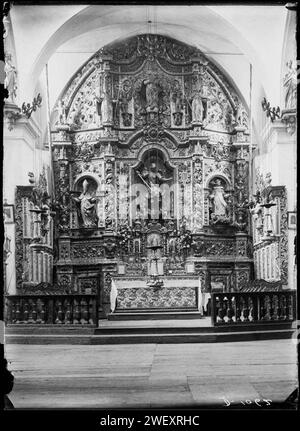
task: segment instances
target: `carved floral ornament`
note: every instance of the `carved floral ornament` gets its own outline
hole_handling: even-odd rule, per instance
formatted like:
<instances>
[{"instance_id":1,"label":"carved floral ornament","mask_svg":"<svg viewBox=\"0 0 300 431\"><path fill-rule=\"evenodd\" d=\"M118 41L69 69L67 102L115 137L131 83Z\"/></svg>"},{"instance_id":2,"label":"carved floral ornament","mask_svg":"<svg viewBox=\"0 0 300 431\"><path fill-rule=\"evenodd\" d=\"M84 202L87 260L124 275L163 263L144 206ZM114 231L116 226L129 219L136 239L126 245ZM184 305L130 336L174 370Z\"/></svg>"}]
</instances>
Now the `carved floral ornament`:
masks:
<instances>
[{"instance_id":1,"label":"carved floral ornament","mask_svg":"<svg viewBox=\"0 0 300 431\"><path fill-rule=\"evenodd\" d=\"M141 35L102 49L81 69L73 79L61 100L56 105L56 124L58 129L69 128L75 131L103 127L108 134L110 126L124 129L148 127L152 122L165 128L186 128L189 124L211 127L216 129L232 131L236 127L248 127L247 113L240 103L234 91L215 67L197 49L171 39L156 35ZM186 67L183 75L182 65Z\"/></svg>"}]
</instances>

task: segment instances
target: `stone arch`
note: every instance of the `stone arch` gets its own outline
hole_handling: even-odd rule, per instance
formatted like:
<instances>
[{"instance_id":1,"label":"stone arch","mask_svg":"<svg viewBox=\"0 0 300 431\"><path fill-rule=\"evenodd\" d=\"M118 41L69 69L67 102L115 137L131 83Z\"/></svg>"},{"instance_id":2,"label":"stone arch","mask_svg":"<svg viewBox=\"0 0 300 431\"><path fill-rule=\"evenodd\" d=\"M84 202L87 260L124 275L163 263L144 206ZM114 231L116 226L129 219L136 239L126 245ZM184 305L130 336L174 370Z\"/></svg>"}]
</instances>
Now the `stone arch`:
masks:
<instances>
[{"instance_id":1,"label":"stone arch","mask_svg":"<svg viewBox=\"0 0 300 431\"><path fill-rule=\"evenodd\" d=\"M215 171L206 178L205 184L205 188L208 189L209 187L209 185L213 179L220 177L221 178L225 181L227 188L232 188L233 185L232 185L230 180L227 175L220 171Z\"/></svg>"},{"instance_id":2,"label":"stone arch","mask_svg":"<svg viewBox=\"0 0 300 431\"><path fill-rule=\"evenodd\" d=\"M77 191L79 184L85 179L89 179L89 178L96 182L97 186L97 191L100 191L101 184L98 176L93 173L89 172L84 172L78 175L77 175L73 182L75 191Z\"/></svg>"},{"instance_id":3,"label":"stone arch","mask_svg":"<svg viewBox=\"0 0 300 431\"><path fill-rule=\"evenodd\" d=\"M65 108L68 120L72 122L70 117L75 117L78 110L78 116L82 117L81 105L83 104L82 100L82 96L86 97L85 110L90 108L86 106L92 106L95 102L93 95L96 86L100 86L100 67L101 59L105 58L106 52L117 50L124 43L128 43L138 39L136 37L126 39L122 39L119 43L115 42L108 45L98 51L83 64L72 77L62 91L52 111L51 120L52 126L57 118L57 113L59 110L59 104L62 100ZM234 116L240 108L245 112L247 118L249 115L248 108L241 94L235 84L224 70L206 57L199 49L178 40L159 35L161 37L178 44L190 53L189 63L194 56L198 57L201 64L206 64L207 75L209 80L215 85L215 91L223 92L223 99L226 100L226 116ZM137 138L139 132L135 133L133 128L132 130L134 134L126 144L130 144L133 140ZM171 132L166 133L171 141L176 145L176 139ZM140 70L136 68L135 73L137 78L142 70L145 63L145 58ZM170 71L168 80L173 78L176 74ZM94 119L95 123L91 128L98 128L97 121L98 120ZM217 99L214 94L214 106L218 105ZM210 82L208 82L205 87L210 88ZM160 62L158 62L156 67L160 67ZM139 37L145 37L145 34ZM87 121L83 120L84 124ZM223 127L226 127L224 122ZM165 69L164 73L167 73Z\"/></svg>"}]
</instances>

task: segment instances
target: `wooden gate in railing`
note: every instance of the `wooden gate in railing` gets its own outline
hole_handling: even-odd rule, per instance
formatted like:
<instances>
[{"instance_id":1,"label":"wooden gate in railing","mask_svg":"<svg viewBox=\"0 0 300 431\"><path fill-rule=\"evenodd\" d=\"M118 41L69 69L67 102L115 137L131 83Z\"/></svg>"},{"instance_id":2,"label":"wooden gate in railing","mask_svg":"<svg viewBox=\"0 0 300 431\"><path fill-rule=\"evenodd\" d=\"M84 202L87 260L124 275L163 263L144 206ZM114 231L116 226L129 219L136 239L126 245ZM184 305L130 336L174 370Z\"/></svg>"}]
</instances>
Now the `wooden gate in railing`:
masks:
<instances>
[{"instance_id":1,"label":"wooden gate in railing","mask_svg":"<svg viewBox=\"0 0 300 431\"><path fill-rule=\"evenodd\" d=\"M213 293L212 298L211 317L213 326L220 325L229 325L244 324L274 322L282 322L293 321L296 317L296 291L287 290L272 292L233 292Z\"/></svg>"},{"instance_id":2,"label":"wooden gate in railing","mask_svg":"<svg viewBox=\"0 0 300 431\"><path fill-rule=\"evenodd\" d=\"M97 313L97 299L96 295L89 295L85 294L79 295L62 294L54 295L38 295L12 295L6 296L6 323L11 324L50 324L79 325L97 325L98 320Z\"/></svg>"}]
</instances>

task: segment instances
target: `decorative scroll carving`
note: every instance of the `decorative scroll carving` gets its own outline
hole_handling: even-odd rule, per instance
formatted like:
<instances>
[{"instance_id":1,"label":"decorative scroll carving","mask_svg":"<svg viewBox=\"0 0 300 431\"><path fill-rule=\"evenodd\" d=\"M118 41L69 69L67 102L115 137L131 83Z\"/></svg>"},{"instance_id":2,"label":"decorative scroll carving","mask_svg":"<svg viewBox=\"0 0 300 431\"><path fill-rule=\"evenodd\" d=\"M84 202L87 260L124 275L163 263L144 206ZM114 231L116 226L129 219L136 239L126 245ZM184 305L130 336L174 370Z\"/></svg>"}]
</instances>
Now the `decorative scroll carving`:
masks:
<instances>
[{"instance_id":1,"label":"decorative scroll carving","mask_svg":"<svg viewBox=\"0 0 300 431\"><path fill-rule=\"evenodd\" d=\"M106 300L107 303L109 301L111 288L112 278L111 273L107 272L105 272L104 275L104 287L103 291L104 295L104 299Z\"/></svg>"},{"instance_id":2,"label":"decorative scroll carving","mask_svg":"<svg viewBox=\"0 0 300 431\"><path fill-rule=\"evenodd\" d=\"M248 194L248 163L244 159L240 159L236 161L235 168L235 213L236 221L235 225L239 230L243 230L247 225L248 218L247 216Z\"/></svg>"},{"instance_id":3,"label":"decorative scroll carving","mask_svg":"<svg viewBox=\"0 0 300 431\"><path fill-rule=\"evenodd\" d=\"M98 127L100 123L125 128L141 128L153 121L165 127L185 127L192 123L201 125L204 119L206 128L231 132L234 126L240 122L245 126L248 120L246 111L238 105L237 95L227 81L208 60L196 49L174 40L158 35L147 34L131 38L118 44L114 44L101 49L76 75L62 100L66 113L66 121L74 131ZM237 114L243 110L243 119Z\"/></svg>"},{"instance_id":4,"label":"decorative scroll carving","mask_svg":"<svg viewBox=\"0 0 300 431\"><path fill-rule=\"evenodd\" d=\"M79 279L78 277L79 293L92 294L97 294L97 290L98 286L97 279L92 277L86 278L80 277Z\"/></svg>"},{"instance_id":5,"label":"decorative scroll carving","mask_svg":"<svg viewBox=\"0 0 300 431\"><path fill-rule=\"evenodd\" d=\"M55 169L56 201L56 208L57 212L56 217L57 222L59 231L64 233L69 231L70 225L70 198L69 175L69 162L66 160L61 160L56 163Z\"/></svg>"},{"instance_id":6,"label":"decorative scroll carving","mask_svg":"<svg viewBox=\"0 0 300 431\"><path fill-rule=\"evenodd\" d=\"M236 245L235 240L231 239L223 240L222 239L218 240L212 240L196 239L193 243L194 255L199 257L208 255L215 256L225 256L236 255Z\"/></svg>"},{"instance_id":7,"label":"decorative scroll carving","mask_svg":"<svg viewBox=\"0 0 300 431\"><path fill-rule=\"evenodd\" d=\"M115 213L115 189L113 185L114 179L114 160L109 158L105 160L105 195L104 199L105 215L105 227L108 229L114 229L116 216Z\"/></svg>"},{"instance_id":8,"label":"decorative scroll carving","mask_svg":"<svg viewBox=\"0 0 300 431\"><path fill-rule=\"evenodd\" d=\"M83 259L87 260L90 258L101 258L105 256L105 252L103 244L96 243L84 244L86 243L81 243L79 244L74 244L72 247L72 257L76 259Z\"/></svg>"},{"instance_id":9,"label":"decorative scroll carving","mask_svg":"<svg viewBox=\"0 0 300 431\"><path fill-rule=\"evenodd\" d=\"M81 159L85 162L89 162L93 157L95 153L94 146L94 144L93 143L89 143L85 142L79 146L76 146L74 151L74 155L76 158L77 159Z\"/></svg>"},{"instance_id":10,"label":"decorative scroll carving","mask_svg":"<svg viewBox=\"0 0 300 431\"><path fill-rule=\"evenodd\" d=\"M30 199L32 192L32 186L19 186L16 188L15 203L15 224L16 228L15 233L15 245L16 275L16 285L18 289L21 288L23 279L22 275L24 271L24 254L23 243L27 241L23 237L23 210L22 199L25 198Z\"/></svg>"},{"instance_id":11,"label":"decorative scroll carving","mask_svg":"<svg viewBox=\"0 0 300 431\"><path fill-rule=\"evenodd\" d=\"M53 133L53 154L57 213L56 217L58 253L57 280L61 284L66 275L76 287L91 285L93 291L96 268L104 273L103 290L100 295L100 307L106 315L109 299L112 274L118 266L128 273L146 276L148 268L147 239L151 234L159 235L162 246L161 253L164 270L172 276L185 275L187 259L192 258L203 283L208 285L205 259L215 262L217 269L231 262L231 272L237 271L235 261L250 267L251 252L247 249L247 238L233 228L232 222L244 223L238 210L246 201L248 192L244 169L247 163L246 135L248 116L234 90L214 65L196 49L160 35L142 35L105 47L86 63L73 79L57 106L57 132ZM170 217L163 216L163 210L159 210L159 223L133 216L130 195L133 184L142 183L146 188L166 182L174 186L170 195ZM86 194L82 187L85 179L97 183L95 196L88 196L88 213L83 215L82 201ZM75 205L71 195L77 199L80 229L76 221ZM159 160L154 168L150 155ZM166 202L161 192L159 203ZM68 265L67 271L62 271L62 265ZM84 268L84 276L79 269L81 264ZM217 178L222 184L213 183ZM113 259L108 267L108 259Z\"/></svg>"},{"instance_id":12,"label":"decorative scroll carving","mask_svg":"<svg viewBox=\"0 0 300 431\"><path fill-rule=\"evenodd\" d=\"M193 227L194 233L198 231L202 228L203 224L203 171L202 160L199 158L195 158L193 164L193 217L194 215L193 222Z\"/></svg>"}]
</instances>

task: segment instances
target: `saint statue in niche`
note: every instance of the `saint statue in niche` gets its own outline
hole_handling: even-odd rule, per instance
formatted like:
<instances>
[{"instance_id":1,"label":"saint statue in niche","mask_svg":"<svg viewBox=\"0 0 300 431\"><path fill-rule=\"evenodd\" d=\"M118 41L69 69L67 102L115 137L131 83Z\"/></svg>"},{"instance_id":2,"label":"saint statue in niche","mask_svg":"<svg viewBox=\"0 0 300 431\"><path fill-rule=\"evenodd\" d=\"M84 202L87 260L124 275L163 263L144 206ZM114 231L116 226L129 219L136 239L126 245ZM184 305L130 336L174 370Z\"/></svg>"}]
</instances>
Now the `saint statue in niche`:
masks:
<instances>
[{"instance_id":1,"label":"saint statue in niche","mask_svg":"<svg viewBox=\"0 0 300 431\"><path fill-rule=\"evenodd\" d=\"M160 189L160 185L164 183L169 182L173 180L172 176L168 177L163 173L162 169L159 168L156 162L152 161L148 167L144 165L142 169L136 171L137 177L141 180L144 185L146 185L149 191L148 197L146 197L148 208L148 217L156 219L165 218L170 218L171 203L167 196L165 196L165 191ZM164 196L166 198L163 203ZM158 206L156 209L156 204Z\"/></svg>"},{"instance_id":2,"label":"saint statue in niche","mask_svg":"<svg viewBox=\"0 0 300 431\"><path fill-rule=\"evenodd\" d=\"M183 114L184 105L184 101L182 93L179 82L175 79L173 90L172 88L171 97L171 102L174 125L179 126L183 125L182 124Z\"/></svg>"},{"instance_id":3,"label":"saint statue in niche","mask_svg":"<svg viewBox=\"0 0 300 431\"><path fill-rule=\"evenodd\" d=\"M98 217L96 211L96 199L93 192L90 191L90 183L85 179L82 184L82 193L77 197L73 197L76 204L79 222L79 226L87 228L93 228L97 227L98 221Z\"/></svg>"},{"instance_id":4,"label":"saint statue in niche","mask_svg":"<svg viewBox=\"0 0 300 431\"><path fill-rule=\"evenodd\" d=\"M156 184L161 184L161 183L170 181L174 178L170 177L164 177L160 169L158 169L156 163L152 161L148 170L145 166L142 171L143 172L137 172L140 178L143 178L149 186Z\"/></svg>"},{"instance_id":5,"label":"saint statue in niche","mask_svg":"<svg viewBox=\"0 0 300 431\"><path fill-rule=\"evenodd\" d=\"M144 79L142 82L140 93L141 101L141 103L147 113L158 113L159 109L159 88L153 78L151 79Z\"/></svg>"},{"instance_id":6,"label":"saint statue in niche","mask_svg":"<svg viewBox=\"0 0 300 431\"><path fill-rule=\"evenodd\" d=\"M126 80L122 82L121 87L119 93L118 100L119 108L124 126L129 128L132 124L133 108L133 89L130 80L126 79Z\"/></svg>"},{"instance_id":7,"label":"saint statue in niche","mask_svg":"<svg viewBox=\"0 0 300 431\"><path fill-rule=\"evenodd\" d=\"M218 178L214 181L213 186L213 190L211 194L209 196L211 203L212 207L211 218L212 221L226 221L226 220L228 216L228 205L225 199L230 196L230 194L225 192L224 187L224 186L219 178Z\"/></svg>"},{"instance_id":8,"label":"saint statue in niche","mask_svg":"<svg viewBox=\"0 0 300 431\"><path fill-rule=\"evenodd\" d=\"M197 92L194 96L192 102L192 122L197 123L201 123L203 120L203 109L202 98L199 90Z\"/></svg>"}]
</instances>

